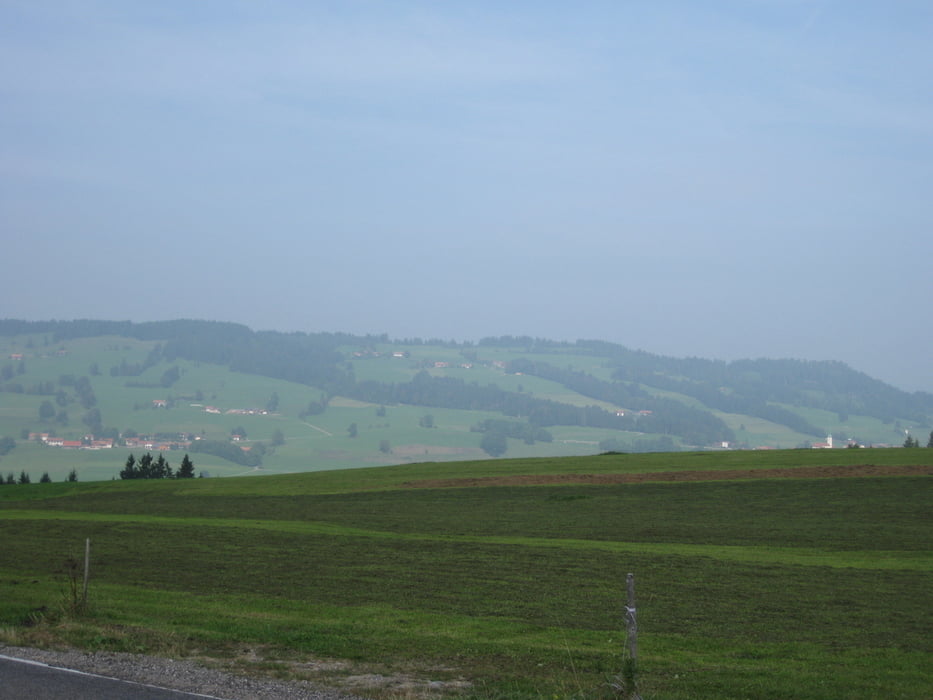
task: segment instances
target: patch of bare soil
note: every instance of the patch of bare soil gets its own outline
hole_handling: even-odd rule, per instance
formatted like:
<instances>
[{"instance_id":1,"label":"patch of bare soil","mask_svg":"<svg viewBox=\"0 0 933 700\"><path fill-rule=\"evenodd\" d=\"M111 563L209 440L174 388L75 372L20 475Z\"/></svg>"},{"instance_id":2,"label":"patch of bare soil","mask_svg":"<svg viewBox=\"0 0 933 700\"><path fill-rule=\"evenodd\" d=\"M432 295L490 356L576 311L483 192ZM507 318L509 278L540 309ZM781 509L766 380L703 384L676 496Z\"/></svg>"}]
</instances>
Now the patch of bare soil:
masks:
<instances>
[{"instance_id":1,"label":"patch of bare soil","mask_svg":"<svg viewBox=\"0 0 933 700\"><path fill-rule=\"evenodd\" d=\"M933 475L933 467L926 465L866 465L848 466L823 466L787 468L656 472L629 474L567 474L521 475L471 478L431 479L407 482L403 485L411 488L459 488L493 486L520 486L574 484L586 484L603 485L652 482L683 482L750 479L809 478L830 478Z\"/></svg>"}]
</instances>

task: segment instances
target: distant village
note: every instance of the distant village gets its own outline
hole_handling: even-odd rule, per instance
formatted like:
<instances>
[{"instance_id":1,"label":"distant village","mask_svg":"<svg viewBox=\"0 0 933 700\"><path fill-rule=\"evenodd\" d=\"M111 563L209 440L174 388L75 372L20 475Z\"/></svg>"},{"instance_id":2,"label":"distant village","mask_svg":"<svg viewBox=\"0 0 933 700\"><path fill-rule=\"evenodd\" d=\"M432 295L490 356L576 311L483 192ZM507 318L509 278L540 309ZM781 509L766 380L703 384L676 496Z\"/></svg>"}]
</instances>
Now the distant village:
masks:
<instances>
[{"instance_id":1,"label":"distant village","mask_svg":"<svg viewBox=\"0 0 933 700\"><path fill-rule=\"evenodd\" d=\"M163 436L139 435L121 436L117 439L111 438L99 438L89 433L79 440L61 438L45 432L29 432L28 440L42 443L48 446L66 449L95 450L110 449L118 447L161 452L189 449L193 442L203 438L189 433L180 433L171 440ZM205 413L216 415L269 415L270 411L266 409L250 408L233 408L224 410L216 406L192 403L191 407L201 408ZM866 447L850 439L843 445L834 444L833 436L829 434L824 442L816 442L808 446L813 449L832 449L840 447ZM171 408L171 403L164 399L152 399L153 408ZM716 445L713 449L729 450L740 449L733 443L724 441ZM235 443L242 442L242 435L232 434L229 439ZM765 446L758 446L754 450L768 450L776 448ZM616 415L624 416L626 412L620 409L616 411ZM651 411L634 412L641 415L651 415ZM241 450L250 451L250 446L241 445ZM442 367L448 364L439 362L433 366ZM886 444L873 447L892 447Z\"/></svg>"},{"instance_id":2,"label":"distant village","mask_svg":"<svg viewBox=\"0 0 933 700\"><path fill-rule=\"evenodd\" d=\"M78 440L61 438L46 432L30 432L27 437L31 441L40 442L48 446L66 449L98 450L122 447L159 452L188 449L192 442L200 440L200 436L189 433L180 433L170 439L163 436L140 435L124 436L117 438L100 438L88 433ZM193 407L202 408L205 413L220 415L270 415L267 409L244 408L233 408L225 410L211 405L189 404ZM152 399L153 407L166 409L170 407L169 401L164 399ZM232 434L231 441L240 442L242 438L237 434ZM244 445L241 449L248 450Z\"/></svg>"},{"instance_id":3,"label":"distant village","mask_svg":"<svg viewBox=\"0 0 933 700\"><path fill-rule=\"evenodd\" d=\"M178 439L170 440L148 436L122 437L118 439L108 438L99 439L89 433L79 440L70 440L44 433L29 433L29 440L41 442L45 445L67 449L98 450L125 447L141 449L152 451L165 451L185 449L191 446L192 441L200 439L200 437L183 434L179 434Z\"/></svg>"}]
</instances>

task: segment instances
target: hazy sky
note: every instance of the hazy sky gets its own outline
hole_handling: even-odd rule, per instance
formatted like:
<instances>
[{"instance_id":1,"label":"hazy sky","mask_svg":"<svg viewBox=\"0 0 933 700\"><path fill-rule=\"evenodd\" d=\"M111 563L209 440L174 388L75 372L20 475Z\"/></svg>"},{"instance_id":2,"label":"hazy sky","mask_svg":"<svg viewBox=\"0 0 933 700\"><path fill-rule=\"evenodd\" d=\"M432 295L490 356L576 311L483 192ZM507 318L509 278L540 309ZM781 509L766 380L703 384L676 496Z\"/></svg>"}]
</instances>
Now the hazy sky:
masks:
<instances>
[{"instance_id":1,"label":"hazy sky","mask_svg":"<svg viewBox=\"0 0 933 700\"><path fill-rule=\"evenodd\" d=\"M139 321L184 318L237 321L258 329L371 333L464 340L508 333L559 339L596 338L674 356L834 358L904 388L933 390L933 4L927 0L886 2L782 0L614 0L610 2L278 1L0 0L0 317L35 319L101 318Z\"/></svg>"}]
</instances>

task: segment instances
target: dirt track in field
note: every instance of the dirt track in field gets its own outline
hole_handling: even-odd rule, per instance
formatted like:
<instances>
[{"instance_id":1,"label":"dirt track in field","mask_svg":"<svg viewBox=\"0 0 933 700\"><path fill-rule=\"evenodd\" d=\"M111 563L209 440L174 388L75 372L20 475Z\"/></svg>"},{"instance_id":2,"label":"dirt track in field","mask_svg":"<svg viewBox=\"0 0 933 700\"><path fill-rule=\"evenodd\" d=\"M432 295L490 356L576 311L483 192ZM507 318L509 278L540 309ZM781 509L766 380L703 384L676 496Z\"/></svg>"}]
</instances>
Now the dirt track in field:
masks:
<instances>
[{"instance_id":1,"label":"dirt track in field","mask_svg":"<svg viewBox=\"0 0 933 700\"><path fill-rule=\"evenodd\" d=\"M933 474L933 466L925 465L882 466L876 465L855 465L851 466L826 466L789 468L655 472L629 474L569 474L523 475L470 478L432 479L407 482L404 486L412 488L460 488L494 486L520 486L574 484L587 484L602 485L653 482L685 482L748 479L870 477L885 476L912 476Z\"/></svg>"}]
</instances>

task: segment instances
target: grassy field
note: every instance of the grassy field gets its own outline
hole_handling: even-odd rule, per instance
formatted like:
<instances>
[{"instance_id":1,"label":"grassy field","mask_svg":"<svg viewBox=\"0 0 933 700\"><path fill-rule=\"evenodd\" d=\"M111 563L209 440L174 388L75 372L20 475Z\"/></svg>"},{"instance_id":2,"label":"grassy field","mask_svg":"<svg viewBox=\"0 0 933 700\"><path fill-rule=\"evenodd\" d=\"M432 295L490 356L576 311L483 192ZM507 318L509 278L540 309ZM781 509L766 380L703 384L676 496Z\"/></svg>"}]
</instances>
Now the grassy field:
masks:
<instances>
[{"instance_id":1,"label":"grassy field","mask_svg":"<svg viewBox=\"0 0 933 700\"><path fill-rule=\"evenodd\" d=\"M658 454L428 463L253 478L152 482L86 482L0 486L0 642L27 644L74 644L89 648L204 657L259 673L308 677L374 697L613 698L610 682L623 667L625 574L635 573L639 599L639 681L642 698L926 699L932 696L933 625L928 610L933 581L930 514L933 449ZM71 614L66 561L82 556L85 537L93 542L90 606L84 614ZM594 483L598 477L636 479L636 483ZM836 478L808 478L816 469ZM671 482L672 474L696 481ZM370 685L353 685L364 674Z\"/></svg>"},{"instance_id":2,"label":"grassy field","mask_svg":"<svg viewBox=\"0 0 933 700\"><path fill-rule=\"evenodd\" d=\"M170 364L179 368L181 377L172 387L126 387L127 381L157 385L169 365L163 362L134 377L110 376L111 367L143 362L155 343L115 337L88 338L47 345L43 337L0 338L0 353L24 353L23 372L13 379L26 387L51 380L58 388L62 376L89 377L104 426L146 434L187 432L213 440L227 440L235 427L247 430L246 446L261 442L268 446L278 431L286 440L263 459L263 470L249 470L226 461L201 454L194 456L197 470L216 476L289 473L329 469L402 464L423 461L455 461L486 458L479 446L481 435L469 429L486 418L503 418L499 413L390 405L381 416L378 406L334 396L324 414L299 418L304 408L323 394L319 388L234 372L220 366L179 360ZM53 481L62 481L73 468L81 480L113 479L133 449L92 451L66 450L28 443L20 438L23 432L48 432L66 439L79 439L89 431L81 419L85 409L75 402L65 406L69 419L66 425L37 419L41 403L54 397L5 392L0 395L0 435L16 438L18 447L0 459L0 475L27 473L36 482L47 471ZM506 374L500 369L478 365L468 371L458 366L466 360L457 349L415 345L403 347L385 346L383 357L352 361L357 378L399 383L410 380L423 365L446 360L452 368L431 370L432 375L453 376L577 405L602 404L547 380ZM596 455L599 441L610 437L635 438L615 431L556 426L554 442L529 445L510 439L508 457ZM595 373L608 374L598 359L569 355L560 359ZM277 411L269 415L228 414L229 409L265 407L274 393L279 398ZM512 359L523 354L494 349L484 351L488 361ZM155 408L152 400L176 398L170 409ZM392 348L410 351L410 358L389 357ZM431 414L434 428L421 428L422 417ZM176 468L184 453L165 455ZM221 414L205 413L206 404L218 407ZM357 437L349 437L350 424L357 425ZM349 361L356 348L343 349ZM388 440L388 452L379 448Z\"/></svg>"}]
</instances>

